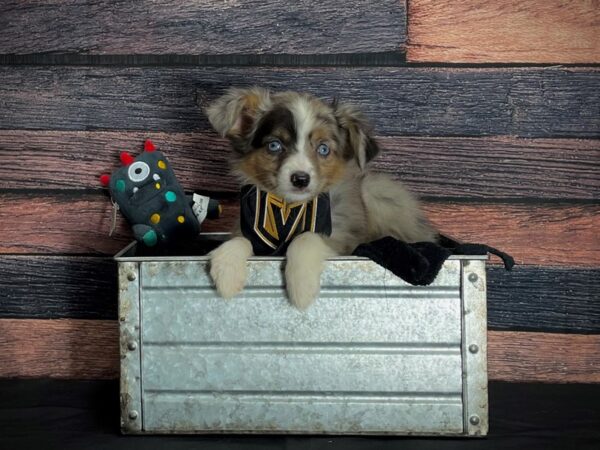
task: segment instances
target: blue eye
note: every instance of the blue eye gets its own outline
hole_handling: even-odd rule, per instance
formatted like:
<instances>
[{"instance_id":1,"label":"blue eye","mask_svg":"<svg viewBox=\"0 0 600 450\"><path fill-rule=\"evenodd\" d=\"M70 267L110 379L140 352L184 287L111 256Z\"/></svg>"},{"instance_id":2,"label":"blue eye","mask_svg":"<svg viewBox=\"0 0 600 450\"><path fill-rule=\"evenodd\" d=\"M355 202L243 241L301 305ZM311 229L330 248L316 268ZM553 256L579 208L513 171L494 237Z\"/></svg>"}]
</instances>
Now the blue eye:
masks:
<instances>
[{"instance_id":1,"label":"blue eye","mask_svg":"<svg viewBox=\"0 0 600 450\"><path fill-rule=\"evenodd\" d=\"M329 155L330 151L329 147L325 144L321 144L317 149L318 154L325 157L325 156Z\"/></svg>"},{"instance_id":2,"label":"blue eye","mask_svg":"<svg viewBox=\"0 0 600 450\"><path fill-rule=\"evenodd\" d=\"M275 140L268 143L268 150L271 152L276 153L281 151L282 149L282 145L280 141L276 140Z\"/></svg>"}]
</instances>

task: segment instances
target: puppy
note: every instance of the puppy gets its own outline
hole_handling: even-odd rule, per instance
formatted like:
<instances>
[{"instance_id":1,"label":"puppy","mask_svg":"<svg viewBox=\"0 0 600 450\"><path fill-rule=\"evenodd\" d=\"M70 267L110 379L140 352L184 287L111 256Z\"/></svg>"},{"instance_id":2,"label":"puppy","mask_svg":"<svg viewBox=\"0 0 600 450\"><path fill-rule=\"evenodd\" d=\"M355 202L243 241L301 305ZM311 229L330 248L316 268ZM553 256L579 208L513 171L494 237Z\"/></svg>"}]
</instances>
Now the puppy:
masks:
<instances>
[{"instance_id":1,"label":"puppy","mask_svg":"<svg viewBox=\"0 0 600 450\"><path fill-rule=\"evenodd\" d=\"M273 92L257 87L248 89L231 89L207 108L206 113L215 130L231 141L234 150L232 168L243 184L253 184L290 202L307 201L324 192L330 192L332 232L328 237L306 231L294 239L287 249L285 275L287 292L291 303L301 310L312 304L319 294L321 273L325 259L338 255L350 255L357 245L390 235L407 242L435 241L436 233L424 218L417 201L398 183L383 175L370 172L368 164L380 151L362 114L352 106L338 103L328 104L311 95L293 92ZM246 277L246 261L252 254L252 244L236 229L231 239L212 252L210 273L221 296L230 299L243 289Z\"/></svg>"}]
</instances>

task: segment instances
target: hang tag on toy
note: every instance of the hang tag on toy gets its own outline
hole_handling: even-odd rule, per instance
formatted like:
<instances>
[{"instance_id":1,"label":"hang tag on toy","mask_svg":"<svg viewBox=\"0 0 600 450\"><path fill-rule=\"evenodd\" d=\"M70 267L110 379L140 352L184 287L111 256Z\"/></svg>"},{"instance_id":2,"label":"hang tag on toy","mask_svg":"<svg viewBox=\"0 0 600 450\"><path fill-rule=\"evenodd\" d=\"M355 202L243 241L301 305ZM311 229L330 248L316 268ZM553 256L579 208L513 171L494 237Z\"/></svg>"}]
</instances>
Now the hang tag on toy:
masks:
<instances>
[{"instance_id":1,"label":"hang tag on toy","mask_svg":"<svg viewBox=\"0 0 600 450\"><path fill-rule=\"evenodd\" d=\"M119 205L111 198L112 208L112 212L111 227L109 233L109 237L112 237L116 228L117 214L117 213L119 209Z\"/></svg>"},{"instance_id":2,"label":"hang tag on toy","mask_svg":"<svg viewBox=\"0 0 600 450\"><path fill-rule=\"evenodd\" d=\"M192 209L197 218L202 223L206 217L208 213L209 197L204 196L197 194L193 194L193 202Z\"/></svg>"},{"instance_id":3,"label":"hang tag on toy","mask_svg":"<svg viewBox=\"0 0 600 450\"><path fill-rule=\"evenodd\" d=\"M199 222L202 223L206 219L215 219L219 217L222 211L222 209L218 201L209 198L209 197L194 193L192 197L192 209Z\"/></svg>"}]
</instances>

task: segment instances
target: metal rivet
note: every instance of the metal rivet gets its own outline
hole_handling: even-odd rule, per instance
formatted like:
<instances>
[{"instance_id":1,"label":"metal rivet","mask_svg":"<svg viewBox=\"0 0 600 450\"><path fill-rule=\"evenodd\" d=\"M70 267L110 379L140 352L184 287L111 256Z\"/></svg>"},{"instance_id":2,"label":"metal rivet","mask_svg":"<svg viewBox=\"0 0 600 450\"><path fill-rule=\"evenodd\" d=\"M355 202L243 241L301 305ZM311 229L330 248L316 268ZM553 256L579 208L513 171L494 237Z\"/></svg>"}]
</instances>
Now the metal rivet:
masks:
<instances>
[{"instance_id":1,"label":"metal rivet","mask_svg":"<svg viewBox=\"0 0 600 450\"><path fill-rule=\"evenodd\" d=\"M480 419L477 415L473 415L469 418L469 422L473 425L478 425L480 423Z\"/></svg>"},{"instance_id":2,"label":"metal rivet","mask_svg":"<svg viewBox=\"0 0 600 450\"><path fill-rule=\"evenodd\" d=\"M129 272L127 276L127 279L130 281L135 281L136 279L136 274L133 272Z\"/></svg>"},{"instance_id":3,"label":"metal rivet","mask_svg":"<svg viewBox=\"0 0 600 450\"><path fill-rule=\"evenodd\" d=\"M130 351L132 351L136 350L137 346L137 343L134 341L129 341L127 345L127 346Z\"/></svg>"},{"instance_id":4,"label":"metal rivet","mask_svg":"<svg viewBox=\"0 0 600 450\"><path fill-rule=\"evenodd\" d=\"M128 415L131 420L136 420L138 417L138 412L135 410L133 410L129 412L129 415Z\"/></svg>"},{"instance_id":5,"label":"metal rivet","mask_svg":"<svg viewBox=\"0 0 600 450\"><path fill-rule=\"evenodd\" d=\"M474 344L471 344L468 349L469 349L470 352L474 354L478 352L479 350L479 349L478 345Z\"/></svg>"},{"instance_id":6,"label":"metal rivet","mask_svg":"<svg viewBox=\"0 0 600 450\"><path fill-rule=\"evenodd\" d=\"M468 275L468 280L474 283L475 282L478 280L478 277L476 273L472 273Z\"/></svg>"}]
</instances>

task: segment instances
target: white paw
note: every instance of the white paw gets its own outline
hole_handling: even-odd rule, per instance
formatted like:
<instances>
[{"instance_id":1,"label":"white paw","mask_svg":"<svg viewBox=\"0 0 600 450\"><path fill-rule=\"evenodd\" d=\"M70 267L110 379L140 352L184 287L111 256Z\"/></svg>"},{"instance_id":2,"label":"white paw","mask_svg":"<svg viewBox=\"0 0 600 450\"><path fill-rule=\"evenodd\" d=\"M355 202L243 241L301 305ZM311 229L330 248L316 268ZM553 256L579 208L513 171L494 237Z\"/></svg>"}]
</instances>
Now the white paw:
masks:
<instances>
[{"instance_id":1,"label":"white paw","mask_svg":"<svg viewBox=\"0 0 600 450\"><path fill-rule=\"evenodd\" d=\"M317 299L320 289L320 279L323 268L323 262L329 257L334 256L334 251L326 245L322 238L316 234L307 232L302 234L293 240L287 251L287 261L285 270L286 286L290 302L300 310L306 310Z\"/></svg>"},{"instance_id":2,"label":"white paw","mask_svg":"<svg viewBox=\"0 0 600 450\"><path fill-rule=\"evenodd\" d=\"M309 267L302 264L291 263L288 261L285 272L286 278L286 287L289 299L294 306L300 310L305 310L315 302L319 294L320 288L320 278L321 272L320 267Z\"/></svg>"},{"instance_id":3,"label":"white paw","mask_svg":"<svg viewBox=\"0 0 600 450\"><path fill-rule=\"evenodd\" d=\"M218 294L225 299L230 299L241 292L245 284L247 273L246 263L248 258L252 255L252 248L250 243L246 238L238 237L226 242L210 253L211 260L210 265L210 274L215 284Z\"/></svg>"}]
</instances>

